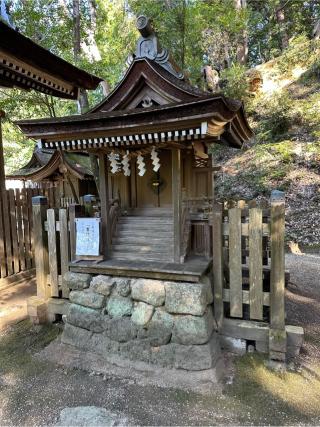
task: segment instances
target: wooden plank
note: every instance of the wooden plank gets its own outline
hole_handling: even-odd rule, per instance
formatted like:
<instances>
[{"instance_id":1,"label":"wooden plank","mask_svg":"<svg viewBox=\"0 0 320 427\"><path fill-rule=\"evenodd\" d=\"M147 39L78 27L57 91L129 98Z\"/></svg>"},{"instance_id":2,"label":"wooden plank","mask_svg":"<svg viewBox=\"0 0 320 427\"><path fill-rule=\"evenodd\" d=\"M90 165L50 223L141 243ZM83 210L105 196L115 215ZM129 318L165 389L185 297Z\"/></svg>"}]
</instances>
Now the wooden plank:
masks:
<instances>
[{"instance_id":1,"label":"wooden plank","mask_svg":"<svg viewBox=\"0 0 320 427\"><path fill-rule=\"evenodd\" d=\"M46 299L51 296L51 291L48 285L47 276L49 271L48 252L48 233L44 229L44 222L46 218L47 206L47 198L39 196L33 198L32 202L33 206L33 214L34 236L35 260L37 288L37 296L41 298Z\"/></svg>"},{"instance_id":2,"label":"wooden plank","mask_svg":"<svg viewBox=\"0 0 320 427\"><path fill-rule=\"evenodd\" d=\"M285 325L285 261L284 257L285 251L284 244L285 222L285 206L284 201L275 199L276 200L271 200L271 269L270 304L270 319L271 327L275 329L283 329Z\"/></svg>"},{"instance_id":3,"label":"wooden plank","mask_svg":"<svg viewBox=\"0 0 320 427\"><path fill-rule=\"evenodd\" d=\"M249 274L250 296L250 319L257 320L263 320L263 277L262 254L262 210L257 208L251 208L249 214Z\"/></svg>"},{"instance_id":4,"label":"wooden plank","mask_svg":"<svg viewBox=\"0 0 320 427\"><path fill-rule=\"evenodd\" d=\"M60 261L62 281L62 298L68 298L69 294L69 290L64 279L64 275L69 271L69 267L68 267L70 259L69 244L69 239L68 222L67 213L66 209L60 209L59 212L60 236Z\"/></svg>"},{"instance_id":5,"label":"wooden plank","mask_svg":"<svg viewBox=\"0 0 320 427\"><path fill-rule=\"evenodd\" d=\"M108 163L108 159L104 153L99 153L99 177L100 191L101 217L101 230L102 250L102 254L106 260L110 256L111 252L111 231L109 217L109 212L110 208L109 203L109 194Z\"/></svg>"},{"instance_id":6,"label":"wooden plank","mask_svg":"<svg viewBox=\"0 0 320 427\"><path fill-rule=\"evenodd\" d=\"M18 237L19 257L20 267L21 271L25 271L26 269L25 248L24 243L24 238L22 224L22 206L20 190L16 189L15 193L17 220L17 231Z\"/></svg>"},{"instance_id":7,"label":"wooden plank","mask_svg":"<svg viewBox=\"0 0 320 427\"><path fill-rule=\"evenodd\" d=\"M19 272L20 271L19 258L18 238L17 229L17 223L16 206L15 201L14 192L13 188L8 190L9 202L9 210L11 230L12 244L13 266L14 272L15 274Z\"/></svg>"},{"instance_id":8,"label":"wooden plank","mask_svg":"<svg viewBox=\"0 0 320 427\"><path fill-rule=\"evenodd\" d=\"M57 239L55 221L55 210L50 208L47 212L48 230L48 242L49 264L49 269L51 292L51 296L55 297L59 297L58 276L58 271L57 248Z\"/></svg>"},{"instance_id":9,"label":"wooden plank","mask_svg":"<svg viewBox=\"0 0 320 427\"><path fill-rule=\"evenodd\" d=\"M5 252L5 238L3 220L4 214L3 216L2 203L2 193L0 190L0 277L3 278L7 276L7 270Z\"/></svg>"},{"instance_id":10,"label":"wooden plank","mask_svg":"<svg viewBox=\"0 0 320 427\"><path fill-rule=\"evenodd\" d=\"M181 150L178 148L171 148L172 156L172 194L173 216L174 244L174 262L179 263L181 262L181 210L182 206L181 189Z\"/></svg>"},{"instance_id":11,"label":"wooden plank","mask_svg":"<svg viewBox=\"0 0 320 427\"><path fill-rule=\"evenodd\" d=\"M221 328L223 320L224 313L223 306L223 285L224 281L223 274L223 247L222 224L222 205L215 204L213 210L212 216L212 220L213 228L212 226L213 246L213 272L214 294L214 313L217 324L219 329Z\"/></svg>"},{"instance_id":12,"label":"wooden plank","mask_svg":"<svg viewBox=\"0 0 320 427\"><path fill-rule=\"evenodd\" d=\"M264 223L263 222L262 227L263 236L267 237L270 236L270 224L268 223ZM249 223L242 223L241 226L241 232L242 236L249 236ZM229 234L229 225L228 223L224 223L223 226L223 234L224 236L228 236Z\"/></svg>"},{"instance_id":13,"label":"wooden plank","mask_svg":"<svg viewBox=\"0 0 320 427\"><path fill-rule=\"evenodd\" d=\"M10 219L9 212L8 197L8 193L6 190L2 192L2 196L3 218L4 227L5 245L6 259L7 269L7 273L8 275L12 275L14 271L13 268L13 260L12 247L11 234Z\"/></svg>"},{"instance_id":14,"label":"wooden plank","mask_svg":"<svg viewBox=\"0 0 320 427\"><path fill-rule=\"evenodd\" d=\"M16 274L3 278L0 279L0 289L1 291L8 288L20 283L24 281L29 281L33 279L35 277L36 271L35 269L31 269L31 270L20 272Z\"/></svg>"},{"instance_id":15,"label":"wooden plank","mask_svg":"<svg viewBox=\"0 0 320 427\"><path fill-rule=\"evenodd\" d=\"M241 210L236 207L229 210L229 263L230 285L230 315L233 317L242 317L243 313L242 300L242 268L241 245Z\"/></svg>"},{"instance_id":16,"label":"wooden plank","mask_svg":"<svg viewBox=\"0 0 320 427\"><path fill-rule=\"evenodd\" d=\"M262 298L263 306L270 306L270 293L268 292L262 292ZM243 304L250 304L250 291L243 290L242 292ZM223 301L226 302L230 302L230 289L223 289Z\"/></svg>"},{"instance_id":17,"label":"wooden plank","mask_svg":"<svg viewBox=\"0 0 320 427\"><path fill-rule=\"evenodd\" d=\"M28 218L28 202L29 204L27 189L23 189L22 191L23 199L22 214L23 212L23 223L24 237L25 247L26 261L26 265L27 269L30 269L32 265L32 257L30 241L30 234Z\"/></svg>"},{"instance_id":18,"label":"wooden plank","mask_svg":"<svg viewBox=\"0 0 320 427\"><path fill-rule=\"evenodd\" d=\"M31 264L33 268L34 266L34 243L33 228L33 224L32 205L32 201L33 193L32 189L27 189L27 198L28 218L29 232L30 246L30 250Z\"/></svg>"}]
</instances>

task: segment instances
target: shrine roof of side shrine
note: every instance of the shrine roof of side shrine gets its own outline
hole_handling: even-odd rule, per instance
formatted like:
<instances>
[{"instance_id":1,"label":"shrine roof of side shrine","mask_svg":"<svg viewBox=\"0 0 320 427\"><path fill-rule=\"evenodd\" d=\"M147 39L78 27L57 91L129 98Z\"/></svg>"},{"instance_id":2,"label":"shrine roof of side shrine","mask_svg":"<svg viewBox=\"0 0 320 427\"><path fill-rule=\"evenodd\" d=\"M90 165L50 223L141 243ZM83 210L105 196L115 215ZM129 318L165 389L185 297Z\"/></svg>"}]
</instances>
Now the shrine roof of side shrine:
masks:
<instances>
[{"instance_id":1,"label":"shrine roof of side shrine","mask_svg":"<svg viewBox=\"0 0 320 427\"><path fill-rule=\"evenodd\" d=\"M156 36L147 18L139 16L137 26L141 34L137 44L137 49L124 76L112 92L99 104L85 114L55 118L48 118L33 120L21 120L16 123L28 137L40 140L44 147L66 150L87 151L100 149L115 150L132 150L149 145L177 143L187 145L196 139L200 139L209 143L217 140L239 149L253 134L247 121L242 102L225 97L221 92L215 94L203 91L191 85L188 80L177 66L166 49L161 49Z\"/></svg>"},{"instance_id":2,"label":"shrine roof of side shrine","mask_svg":"<svg viewBox=\"0 0 320 427\"><path fill-rule=\"evenodd\" d=\"M9 25L0 20L0 86L10 88L15 87L26 90L35 90L50 95L68 99L77 99L80 89L92 90L97 88L102 79L74 66L36 43Z\"/></svg>"}]
</instances>

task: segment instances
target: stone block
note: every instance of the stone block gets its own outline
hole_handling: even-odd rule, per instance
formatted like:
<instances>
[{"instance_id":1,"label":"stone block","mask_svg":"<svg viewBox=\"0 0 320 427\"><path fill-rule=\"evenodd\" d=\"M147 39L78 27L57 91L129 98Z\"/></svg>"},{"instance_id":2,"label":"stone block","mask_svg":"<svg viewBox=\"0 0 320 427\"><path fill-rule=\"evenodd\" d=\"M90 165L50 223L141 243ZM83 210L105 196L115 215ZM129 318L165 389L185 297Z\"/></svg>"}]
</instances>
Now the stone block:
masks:
<instances>
[{"instance_id":1,"label":"stone block","mask_svg":"<svg viewBox=\"0 0 320 427\"><path fill-rule=\"evenodd\" d=\"M165 282L165 289L166 293L165 302L165 308L169 313L178 314L190 314L198 316L202 316L203 315L210 300L208 289L208 284L199 283L173 282Z\"/></svg>"},{"instance_id":2,"label":"stone block","mask_svg":"<svg viewBox=\"0 0 320 427\"><path fill-rule=\"evenodd\" d=\"M89 350L93 352L95 352L103 356L108 356L117 354L119 350L119 343L116 341L114 341L104 333L100 334L93 334L89 342L90 347Z\"/></svg>"},{"instance_id":3,"label":"stone block","mask_svg":"<svg viewBox=\"0 0 320 427\"><path fill-rule=\"evenodd\" d=\"M90 285L90 289L94 292L107 296L111 294L112 289L114 286L114 280L112 277L103 275L98 275L93 278Z\"/></svg>"},{"instance_id":4,"label":"stone block","mask_svg":"<svg viewBox=\"0 0 320 427\"><path fill-rule=\"evenodd\" d=\"M190 345L188 346L175 344L175 368L179 369L183 369L193 371L203 370L208 369L214 367L221 354L221 352L218 338L216 333L213 333L212 337L208 343L201 345Z\"/></svg>"},{"instance_id":5,"label":"stone block","mask_svg":"<svg viewBox=\"0 0 320 427\"><path fill-rule=\"evenodd\" d=\"M132 312L133 304L132 300L131 299L127 297L117 296L111 296L108 301L107 304L107 310L108 314L112 317L117 317L130 316Z\"/></svg>"},{"instance_id":6,"label":"stone block","mask_svg":"<svg viewBox=\"0 0 320 427\"><path fill-rule=\"evenodd\" d=\"M290 325L286 325L285 330L286 330L287 338L287 344L288 348L289 346L291 347L295 346L300 348L302 346L303 342L304 335L304 331L302 327Z\"/></svg>"},{"instance_id":7,"label":"stone block","mask_svg":"<svg viewBox=\"0 0 320 427\"><path fill-rule=\"evenodd\" d=\"M256 341L255 344L256 351L258 352L267 354L269 351L269 343L266 339L266 341Z\"/></svg>"},{"instance_id":8,"label":"stone block","mask_svg":"<svg viewBox=\"0 0 320 427\"><path fill-rule=\"evenodd\" d=\"M286 360L286 353L284 352L270 350L269 353L269 359L273 361L283 362L283 364Z\"/></svg>"},{"instance_id":9,"label":"stone block","mask_svg":"<svg viewBox=\"0 0 320 427\"><path fill-rule=\"evenodd\" d=\"M95 332L102 332L103 328L102 315L99 310L94 309L74 304L71 304L70 307L69 312L67 315L67 322L75 326Z\"/></svg>"},{"instance_id":10,"label":"stone block","mask_svg":"<svg viewBox=\"0 0 320 427\"><path fill-rule=\"evenodd\" d=\"M131 279L127 278L123 278L119 277L114 279L116 286L116 291L118 295L125 297L129 295L131 290Z\"/></svg>"},{"instance_id":11,"label":"stone block","mask_svg":"<svg viewBox=\"0 0 320 427\"><path fill-rule=\"evenodd\" d=\"M143 302L139 302L134 308L132 314L132 322L139 326L143 326L147 324L150 321L154 311L154 307L151 305L147 304Z\"/></svg>"},{"instance_id":12,"label":"stone block","mask_svg":"<svg viewBox=\"0 0 320 427\"><path fill-rule=\"evenodd\" d=\"M176 345L174 344L167 344L169 345L164 345L155 347L151 347L150 359L150 363L163 367L169 368L173 368L174 367L175 359L175 351Z\"/></svg>"},{"instance_id":13,"label":"stone block","mask_svg":"<svg viewBox=\"0 0 320 427\"><path fill-rule=\"evenodd\" d=\"M138 339L145 339L149 340L151 346L162 346L170 342L174 321L173 316L163 310L159 308L154 311L153 316L146 329L140 329L138 333Z\"/></svg>"},{"instance_id":14,"label":"stone block","mask_svg":"<svg viewBox=\"0 0 320 427\"><path fill-rule=\"evenodd\" d=\"M270 329L269 332L269 350L271 351L285 353L287 344L286 343L286 337L287 335L285 330L279 329Z\"/></svg>"},{"instance_id":15,"label":"stone block","mask_svg":"<svg viewBox=\"0 0 320 427\"><path fill-rule=\"evenodd\" d=\"M108 336L111 340L119 342L126 342L135 339L137 336L137 326L133 324L130 317L122 317L118 318L112 318L104 322L106 329L104 334Z\"/></svg>"},{"instance_id":16,"label":"stone block","mask_svg":"<svg viewBox=\"0 0 320 427\"><path fill-rule=\"evenodd\" d=\"M88 307L97 309L102 308L105 303L105 296L101 294L95 293L88 289L87 289L83 291L71 291L69 297L69 299L72 303Z\"/></svg>"},{"instance_id":17,"label":"stone block","mask_svg":"<svg viewBox=\"0 0 320 427\"><path fill-rule=\"evenodd\" d=\"M165 301L165 289L164 282L159 280L145 279L137 279L132 281L131 287L132 291L132 298L136 300L144 302L157 307L163 305Z\"/></svg>"},{"instance_id":18,"label":"stone block","mask_svg":"<svg viewBox=\"0 0 320 427\"><path fill-rule=\"evenodd\" d=\"M220 335L220 340L221 348L226 351L240 355L244 355L246 352L246 340L241 339L239 338L235 338L222 335Z\"/></svg>"},{"instance_id":19,"label":"stone block","mask_svg":"<svg viewBox=\"0 0 320 427\"><path fill-rule=\"evenodd\" d=\"M48 319L47 312L47 303L42 299L36 296L34 296L27 299L27 311L33 324L41 324L46 323Z\"/></svg>"},{"instance_id":20,"label":"stone block","mask_svg":"<svg viewBox=\"0 0 320 427\"><path fill-rule=\"evenodd\" d=\"M75 346L84 349L89 349L90 347L90 340L93 334L92 332L82 328L67 323L64 328L61 338L62 343L63 343Z\"/></svg>"},{"instance_id":21,"label":"stone block","mask_svg":"<svg viewBox=\"0 0 320 427\"><path fill-rule=\"evenodd\" d=\"M137 361L142 361L148 363L150 362L151 352L151 348L149 343L139 340L134 340L124 343L120 344L120 348L119 349L121 356L130 360Z\"/></svg>"},{"instance_id":22,"label":"stone block","mask_svg":"<svg viewBox=\"0 0 320 427\"><path fill-rule=\"evenodd\" d=\"M171 341L177 343L186 345L195 344L203 344L207 342L210 338L212 334L214 327L214 321L212 313L211 307L207 307L209 308L203 316L181 315L175 316L175 320L172 335Z\"/></svg>"},{"instance_id":23,"label":"stone block","mask_svg":"<svg viewBox=\"0 0 320 427\"><path fill-rule=\"evenodd\" d=\"M72 290L82 290L88 288L90 284L92 277L90 274L80 273L69 272L65 273L64 278L67 287Z\"/></svg>"}]
</instances>

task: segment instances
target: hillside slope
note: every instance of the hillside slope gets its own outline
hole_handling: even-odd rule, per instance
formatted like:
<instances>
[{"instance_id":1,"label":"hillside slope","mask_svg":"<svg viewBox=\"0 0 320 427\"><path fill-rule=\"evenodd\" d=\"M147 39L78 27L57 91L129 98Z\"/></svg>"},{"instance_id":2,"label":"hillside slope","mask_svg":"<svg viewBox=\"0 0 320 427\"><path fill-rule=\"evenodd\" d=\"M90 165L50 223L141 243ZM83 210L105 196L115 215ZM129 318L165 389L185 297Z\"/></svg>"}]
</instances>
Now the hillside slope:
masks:
<instances>
[{"instance_id":1,"label":"hillside slope","mask_svg":"<svg viewBox=\"0 0 320 427\"><path fill-rule=\"evenodd\" d=\"M256 137L243 150L233 150L218 146L214 150L216 162L222 166L222 170L217 177L217 196L221 199L238 199L269 198L273 188L282 190L286 192L287 240L296 242L298 245L320 247L320 74L320 56L319 45L301 37L292 42L286 52L280 57L256 68L263 76L263 83L260 92L246 99L246 109Z\"/></svg>"}]
</instances>

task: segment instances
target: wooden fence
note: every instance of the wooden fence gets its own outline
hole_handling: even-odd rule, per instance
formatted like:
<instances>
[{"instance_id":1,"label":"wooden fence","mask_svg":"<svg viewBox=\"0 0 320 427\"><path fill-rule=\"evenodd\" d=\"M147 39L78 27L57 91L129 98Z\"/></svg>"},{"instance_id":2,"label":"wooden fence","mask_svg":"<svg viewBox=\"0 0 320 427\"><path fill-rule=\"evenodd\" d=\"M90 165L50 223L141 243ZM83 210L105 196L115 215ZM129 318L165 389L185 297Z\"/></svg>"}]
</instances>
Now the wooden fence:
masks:
<instances>
[{"instance_id":1,"label":"wooden fence","mask_svg":"<svg viewBox=\"0 0 320 427\"><path fill-rule=\"evenodd\" d=\"M285 312L284 307L285 274L284 253L285 207L283 198L273 198L270 207L258 207L254 204L248 205L241 203L229 209L225 209L221 206L215 206L212 216L213 234L213 257L215 304L215 312L221 324L224 317L267 322L275 324L279 327L284 327Z\"/></svg>"},{"instance_id":2,"label":"wooden fence","mask_svg":"<svg viewBox=\"0 0 320 427\"><path fill-rule=\"evenodd\" d=\"M13 276L21 272L27 271L34 268L33 249L33 230L32 207L32 197L39 195L46 195L50 203L54 204L54 199L53 189L49 190L35 189L10 189L3 191L0 195L0 280L2 281L6 278Z\"/></svg>"}]
</instances>

